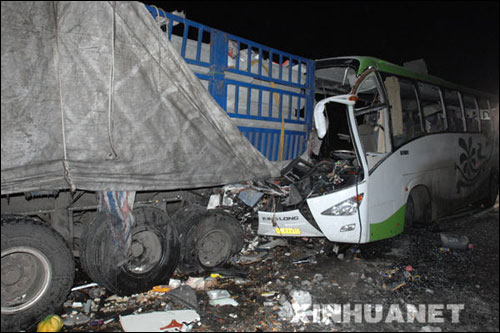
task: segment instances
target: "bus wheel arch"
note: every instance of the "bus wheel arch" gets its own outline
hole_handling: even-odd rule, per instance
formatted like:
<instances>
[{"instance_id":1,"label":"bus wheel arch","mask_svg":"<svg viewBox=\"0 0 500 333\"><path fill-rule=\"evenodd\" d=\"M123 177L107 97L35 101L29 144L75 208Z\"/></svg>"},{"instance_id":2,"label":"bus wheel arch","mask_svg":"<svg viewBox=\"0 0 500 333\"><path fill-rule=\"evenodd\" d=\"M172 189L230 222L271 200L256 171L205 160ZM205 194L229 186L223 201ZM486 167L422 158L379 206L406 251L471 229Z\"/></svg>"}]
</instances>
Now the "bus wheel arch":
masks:
<instances>
[{"instance_id":1,"label":"bus wheel arch","mask_svg":"<svg viewBox=\"0 0 500 333\"><path fill-rule=\"evenodd\" d=\"M413 207L407 207L413 212L407 212L414 215L412 217L408 216L406 217L405 222L406 226L406 218L410 223L409 227L413 226L416 224L429 224L432 219L432 202L430 192L428 188L424 185L415 185L411 190L408 196L407 201L407 205L411 205Z\"/></svg>"}]
</instances>

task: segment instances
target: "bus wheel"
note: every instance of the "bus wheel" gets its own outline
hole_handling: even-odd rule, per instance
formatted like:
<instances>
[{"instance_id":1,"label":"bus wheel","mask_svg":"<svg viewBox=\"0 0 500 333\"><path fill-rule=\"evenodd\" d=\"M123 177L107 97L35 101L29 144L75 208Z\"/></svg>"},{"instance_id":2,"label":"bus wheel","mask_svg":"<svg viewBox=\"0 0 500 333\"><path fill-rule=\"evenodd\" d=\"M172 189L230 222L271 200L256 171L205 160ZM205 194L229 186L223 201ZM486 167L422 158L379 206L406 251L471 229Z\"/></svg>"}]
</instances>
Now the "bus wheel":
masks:
<instances>
[{"instance_id":1,"label":"bus wheel","mask_svg":"<svg viewBox=\"0 0 500 333\"><path fill-rule=\"evenodd\" d=\"M492 174L490 178L488 193L488 196L482 202L482 203L485 207L486 208L492 207L495 203L497 198L499 189L498 186L498 179L496 175Z\"/></svg>"},{"instance_id":2,"label":"bus wheel","mask_svg":"<svg viewBox=\"0 0 500 333\"><path fill-rule=\"evenodd\" d=\"M108 225L110 216L106 214L98 214L95 220L89 224L85 237L82 237L82 242L85 242L81 260L82 266L93 280L112 292L121 295L126 295L144 291L157 284L162 284L168 282L176 267L179 257L179 246L177 229L165 212L153 207L139 207L133 210L135 223L131 231L132 238L131 255L127 263L120 266L116 264L118 257L111 232Z\"/></svg>"},{"instance_id":3,"label":"bus wheel","mask_svg":"<svg viewBox=\"0 0 500 333\"><path fill-rule=\"evenodd\" d=\"M184 272L198 272L209 271L216 267L224 265L231 256L239 252L244 244L244 234L240 223L233 217L226 213L218 211L209 211L202 214L198 214L196 220L186 233L181 237L181 260L179 265L179 269Z\"/></svg>"},{"instance_id":4,"label":"bus wheel","mask_svg":"<svg viewBox=\"0 0 500 333\"><path fill-rule=\"evenodd\" d=\"M404 232L409 232L413 226L415 219L415 208L414 201L411 195L409 195L406 206L405 217Z\"/></svg>"},{"instance_id":5,"label":"bus wheel","mask_svg":"<svg viewBox=\"0 0 500 333\"><path fill-rule=\"evenodd\" d=\"M413 188L410 193L408 199L407 203L410 207L410 209L406 208L412 213L408 216L409 222L409 228L414 227L428 225L432 222L432 209L431 198L429 192L425 186L420 185Z\"/></svg>"},{"instance_id":6,"label":"bus wheel","mask_svg":"<svg viewBox=\"0 0 500 333\"><path fill-rule=\"evenodd\" d=\"M15 331L26 329L35 324L49 314L54 313L65 300L73 283L75 270L73 255L64 239L54 230L40 221L27 217L2 216L1 226L1 331Z\"/></svg>"}]
</instances>

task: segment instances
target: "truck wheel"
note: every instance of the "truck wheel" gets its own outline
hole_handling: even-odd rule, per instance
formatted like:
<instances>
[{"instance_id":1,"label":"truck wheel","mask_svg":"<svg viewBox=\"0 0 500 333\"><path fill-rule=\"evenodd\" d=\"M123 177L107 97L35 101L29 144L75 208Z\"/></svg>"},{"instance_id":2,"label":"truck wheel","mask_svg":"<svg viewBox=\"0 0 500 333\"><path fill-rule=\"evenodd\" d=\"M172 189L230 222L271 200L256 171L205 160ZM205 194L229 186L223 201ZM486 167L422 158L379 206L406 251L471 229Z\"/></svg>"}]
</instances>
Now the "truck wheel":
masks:
<instances>
[{"instance_id":1,"label":"truck wheel","mask_svg":"<svg viewBox=\"0 0 500 333\"><path fill-rule=\"evenodd\" d=\"M34 325L46 316L55 312L65 300L73 283L75 269L73 255L64 239L54 230L41 222L28 217L2 217L1 230L1 327L2 331L17 331Z\"/></svg>"},{"instance_id":2,"label":"truck wheel","mask_svg":"<svg viewBox=\"0 0 500 333\"><path fill-rule=\"evenodd\" d=\"M209 271L226 263L230 256L240 251L244 243L244 235L240 223L232 216L223 212L217 211L209 211L197 216L198 220L181 239L181 260L179 265L179 269L184 272L196 272Z\"/></svg>"},{"instance_id":3,"label":"truck wheel","mask_svg":"<svg viewBox=\"0 0 500 333\"><path fill-rule=\"evenodd\" d=\"M113 293L121 295L127 295L147 290L157 284L162 284L168 281L176 267L179 257L179 245L177 229L165 212L153 207L137 207L133 212L136 221L131 231L132 237L131 256L126 264L117 267L118 254L113 242L111 231L108 225L110 216L106 214L99 214L93 222L89 224L89 234L94 236L83 238L86 243L82 252L85 256L82 260L82 267L86 267L87 274L98 283Z\"/></svg>"},{"instance_id":4,"label":"truck wheel","mask_svg":"<svg viewBox=\"0 0 500 333\"><path fill-rule=\"evenodd\" d=\"M80 263L82 268L93 281L96 282L103 287L113 292L111 283L108 283L107 277L101 275L101 267L103 263L103 256L106 252L105 248L108 242L112 241L110 232L107 225L109 217L103 213L98 213L84 229L84 231L81 237L80 254Z\"/></svg>"},{"instance_id":5,"label":"truck wheel","mask_svg":"<svg viewBox=\"0 0 500 333\"><path fill-rule=\"evenodd\" d=\"M199 220L200 216L207 212L207 208L197 204L193 204L188 206L181 208L175 212L172 218L176 226L179 233L179 237L181 244L184 237L188 232Z\"/></svg>"}]
</instances>

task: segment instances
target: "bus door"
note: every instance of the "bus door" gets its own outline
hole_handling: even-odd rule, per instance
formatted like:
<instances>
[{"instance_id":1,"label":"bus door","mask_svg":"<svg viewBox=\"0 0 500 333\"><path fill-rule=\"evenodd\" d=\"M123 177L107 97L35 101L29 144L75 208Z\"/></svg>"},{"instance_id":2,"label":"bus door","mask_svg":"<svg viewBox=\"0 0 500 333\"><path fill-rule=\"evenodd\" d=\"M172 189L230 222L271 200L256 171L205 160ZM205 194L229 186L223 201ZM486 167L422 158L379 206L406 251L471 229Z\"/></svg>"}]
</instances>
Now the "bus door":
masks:
<instances>
[{"instance_id":1,"label":"bus door","mask_svg":"<svg viewBox=\"0 0 500 333\"><path fill-rule=\"evenodd\" d=\"M404 227L404 212L405 193L402 184L401 163L407 162L407 156L392 154L392 146L391 135L392 131L389 110L388 93L383 87L381 76L375 69L371 68L361 74L352 91L358 98L353 110L356 124L363 152L367 162L367 168L369 175L367 179L367 226L364 231L363 238L365 242L388 238L400 233ZM392 119L393 126L396 119Z\"/></svg>"},{"instance_id":2,"label":"bus door","mask_svg":"<svg viewBox=\"0 0 500 333\"><path fill-rule=\"evenodd\" d=\"M355 119L353 106L357 96L349 95L340 95L324 99L317 103L314 114L314 118L319 138L323 138L326 134L328 127L325 115L325 104L330 103L338 103L347 105L347 113L350 135L353 142L353 151L345 150L336 150L331 152L337 162L357 160L357 164L353 181L346 185L328 194L308 199L307 203L315 220L322 232L330 241L348 243L358 243L366 241L367 217L367 187L368 173L367 164L359 138L358 130L355 125Z\"/></svg>"}]
</instances>

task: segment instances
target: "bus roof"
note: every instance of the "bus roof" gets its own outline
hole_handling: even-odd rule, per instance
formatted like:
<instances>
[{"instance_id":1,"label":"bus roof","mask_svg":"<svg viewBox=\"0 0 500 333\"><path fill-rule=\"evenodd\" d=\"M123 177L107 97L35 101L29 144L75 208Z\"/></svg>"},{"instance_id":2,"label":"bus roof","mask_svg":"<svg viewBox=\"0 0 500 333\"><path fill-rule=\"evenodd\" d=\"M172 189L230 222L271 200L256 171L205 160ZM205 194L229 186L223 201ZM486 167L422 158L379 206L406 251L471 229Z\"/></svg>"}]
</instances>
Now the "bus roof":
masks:
<instances>
[{"instance_id":1,"label":"bus roof","mask_svg":"<svg viewBox=\"0 0 500 333\"><path fill-rule=\"evenodd\" d=\"M391 63L374 57L362 56L348 56L344 57L338 57L316 60L318 63L327 62L333 64L337 63L346 65L352 63L352 59L359 63L357 70L358 70L358 75L365 71L368 67L373 67L383 72L410 78L421 81L437 85L445 88L462 91L463 92L490 98L496 101L497 97L492 94L476 90L461 86L431 75L422 73L415 72L408 68Z\"/></svg>"}]
</instances>

